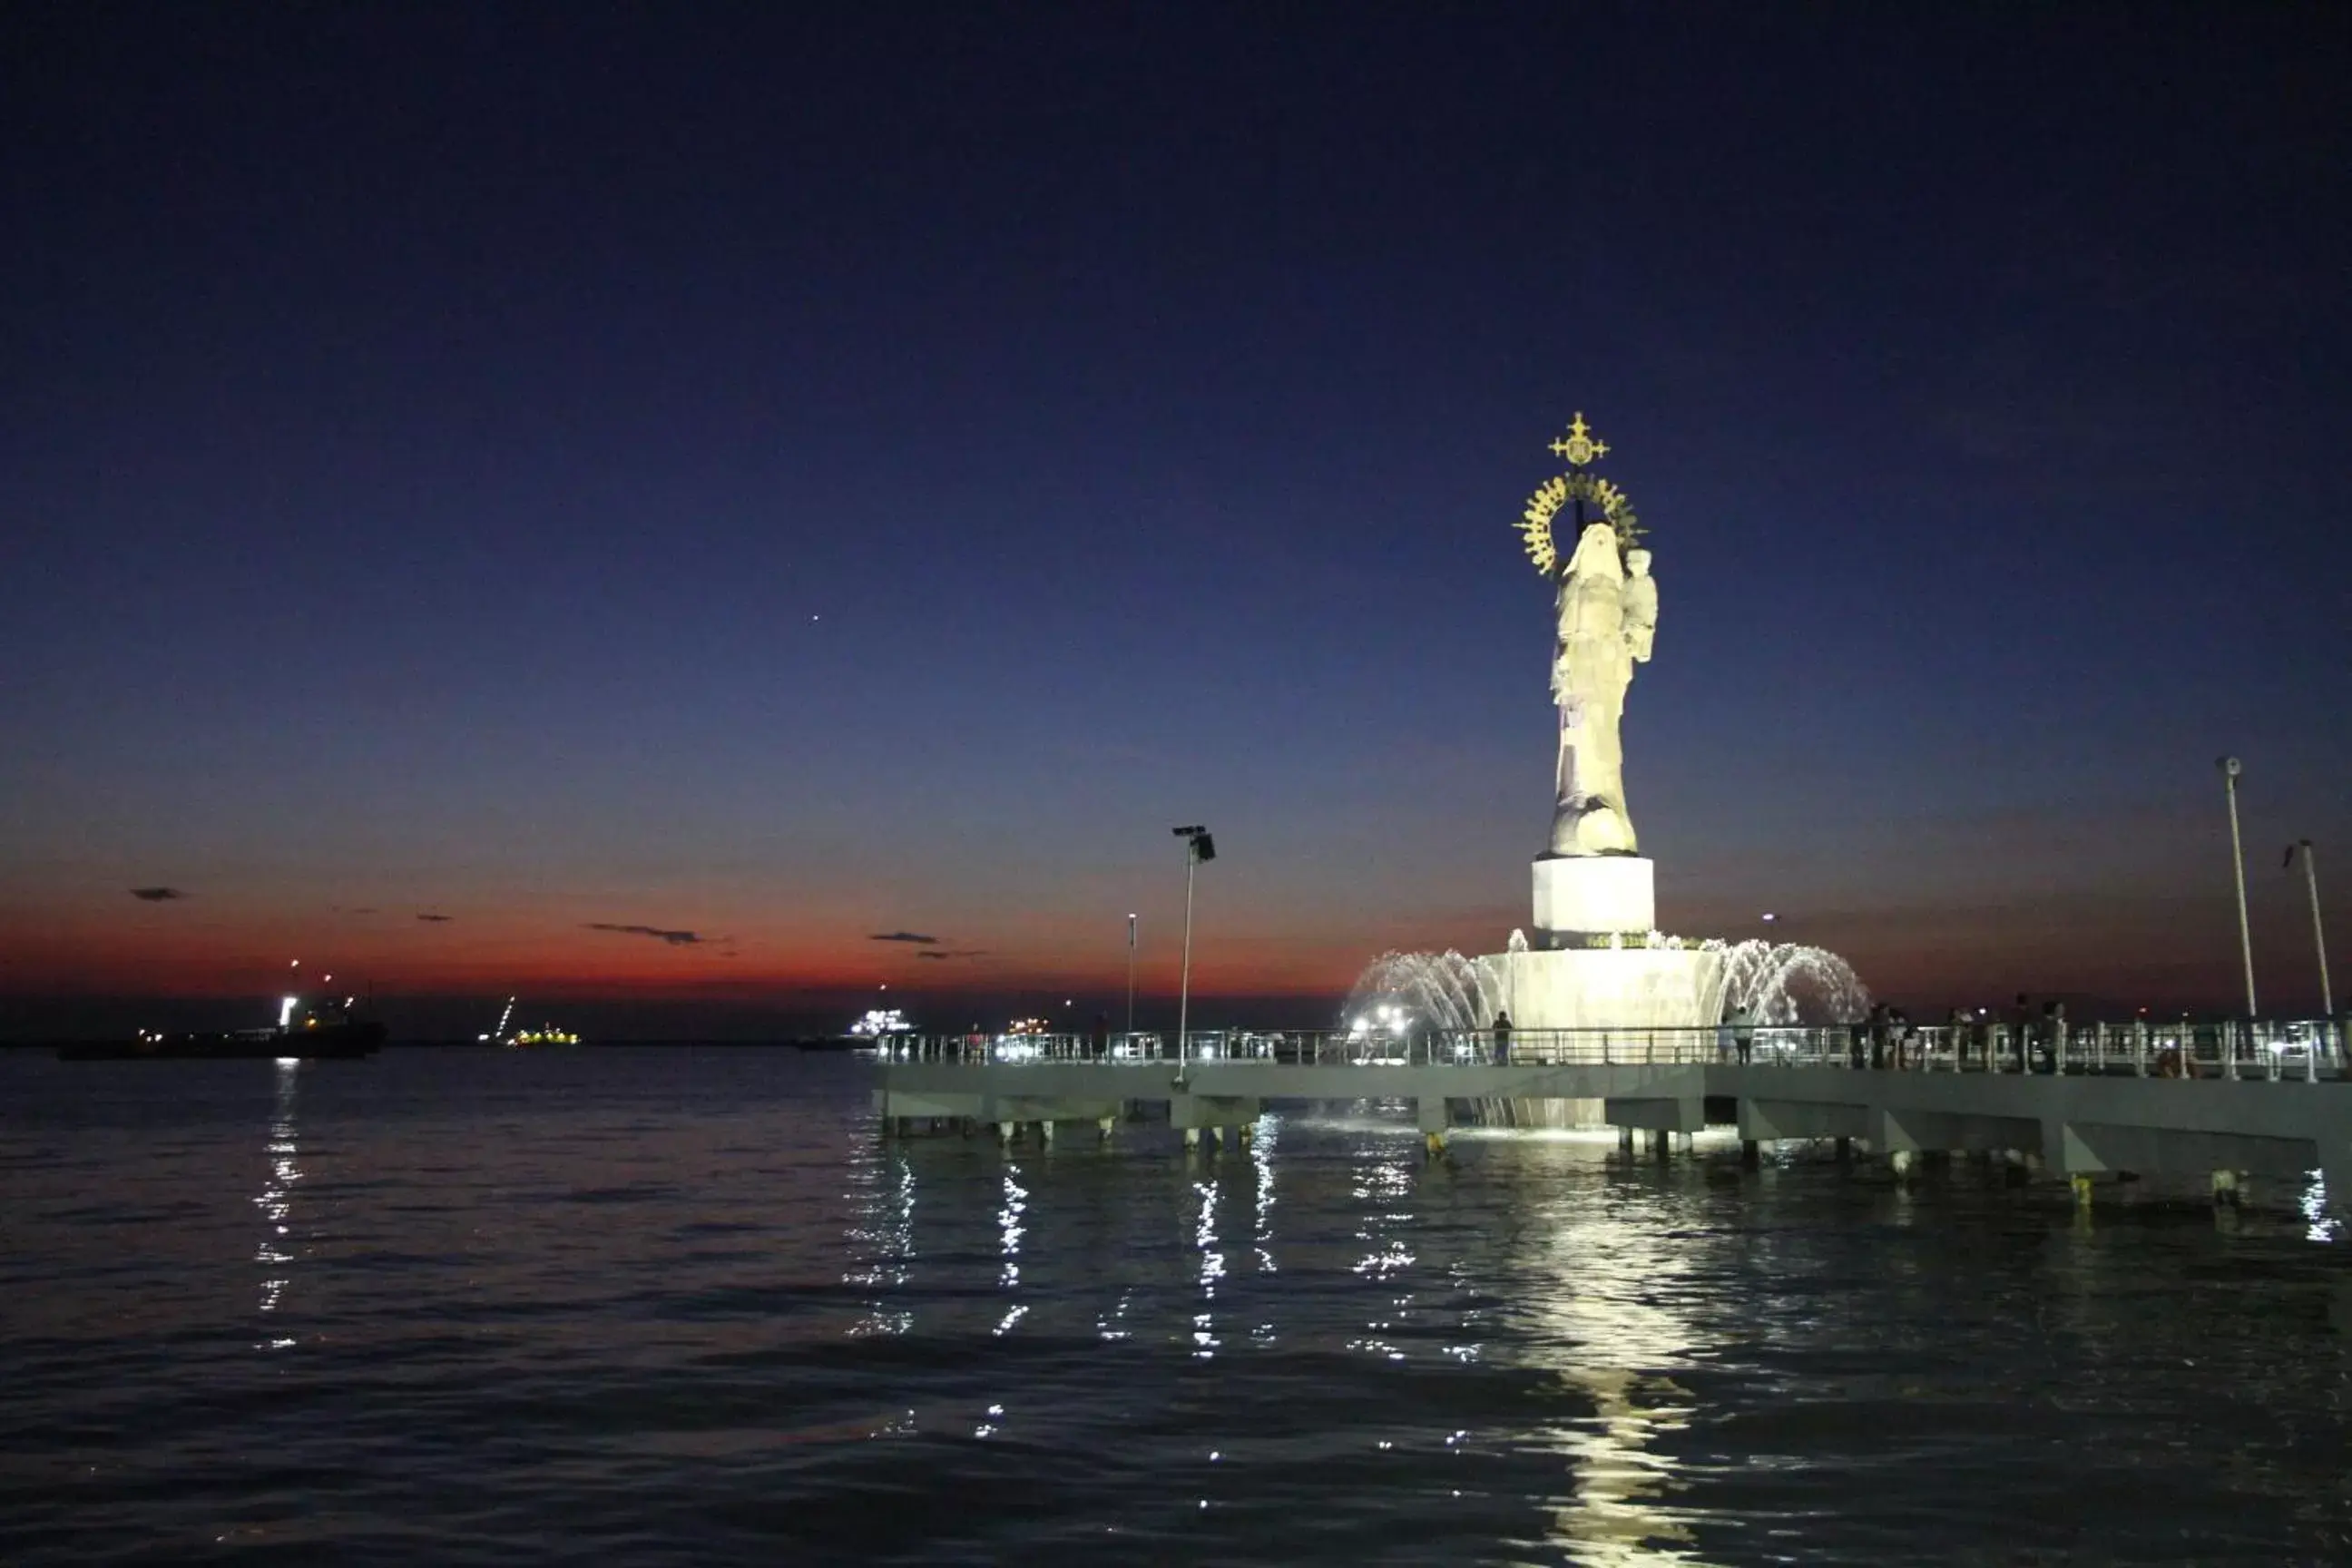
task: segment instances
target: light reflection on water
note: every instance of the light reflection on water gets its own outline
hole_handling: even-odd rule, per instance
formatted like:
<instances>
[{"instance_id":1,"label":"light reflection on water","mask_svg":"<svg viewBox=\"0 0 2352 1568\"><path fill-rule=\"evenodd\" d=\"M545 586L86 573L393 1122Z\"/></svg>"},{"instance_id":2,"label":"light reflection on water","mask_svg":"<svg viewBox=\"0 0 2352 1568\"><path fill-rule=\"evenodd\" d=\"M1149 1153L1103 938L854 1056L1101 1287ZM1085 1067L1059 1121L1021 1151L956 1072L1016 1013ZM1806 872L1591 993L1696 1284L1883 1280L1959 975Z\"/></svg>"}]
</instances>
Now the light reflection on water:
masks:
<instances>
[{"instance_id":1,"label":"light reflection on water","mask_svg":"<svg viewBox=\"0 0 2352 1568\"><path fill-rule=\"evenodd\" d=\"M1249 1142L1185 1154L1164 1126L1003 1151L992 1137L880 1141L854 1072L772 1053L392 1053L369 1065L80 1073L0 1061L11 1245L0 1254L0 1384L12 1390L10 1563L208 1552L222 1535L349 1562L512 1563L560 1539L592 1555L687 1562L775 1551L813 1560L934 1561L1062 1547L1126 1561L1716 1563L2059 1558L2092 1538L2114 1559L2340 1560L2352 1513L2340 1453L2352 1447L2352 1291L2315 1182L2259 1187L2229 1216L2144 1183L2081 1216L2059 1187L2021 1194L1964 1164L1903 1190L1874 1170L1793 1157L1743 1173L1729 1150L1659 1164L1591 1140L1476 1137L1432 1163L1411 1126L1354 1111L1269 1113Z\"/></svg>"},{"instance_id":2,"label":"light reflection on water","mask_svg":"<svg viewBox=\"0 0 2352 1568\"><path fill-rule=\"evenodd\" d=\"M1220 1343L1214 1333L1214 1304L1218 1282L1225 1273L1225 1259L1217 1239L1217 1216L1220 1191L1213 1183L1194 1183L1193 1191L1198 1202L1195 1240L1200 1255L1199 1281L1201 1306L1193 1320L1193 1353L1203 1360L1213 1356Z\"/></svg>"},{"instance_id":3,"label":"light reflection on water","mask_svg":"<svg viewBox=\"0 0 2352 1568\"><path fill-rule=\"evenodd\" d=\"M297 1162L299 1150L295 1118L302 1062L298 1058L276 1059L275 1105L266 1151L269 1165L261 1194L253 1201L262 1215L264 1232L254 1258L263 1270L258 1308L263 1314L276 1313L289 1281L289 1269L296 1261L297 1242L292 1237L293 1189L303 1174ZM293 1349L296 1338L265 1330L265 1336L254 1348L269 1351Z\"/></svg>"},{"instance_id":4,"label":"light reflection on water","mask_svg":"<svg viewBox=\"0 0 2352 1568\"><path fill-rule=\"evenodd\" d=\"M1000 1290L1008 1294L1016 1290L1021 1281L1020 1251L1026 1226L1023 1224L1029 1190L1020 1183L1021 1170L1008 1157L1002 1180L1003 1200L997 1215L1001 1240L1002 1269L998 1282ZM994 1331L1000 1337L1009 1332L1030 1310L1026 1303L1016 1300L1009 1303Z\"/></svg>"},{"instance_id":5,"label":"light reflection on water","mask_svg":"<svg viewBox=\"0 0 2352 1568\"><path fill-rule=\"evenodd\" d=\"M1706 1354L1698 1329L1670 1305L1685 1293L1688 1249L1675 1246L1658 1227L1602 1203L1574 1217L1562 1215L1551 1253L1554 1288L1534 1291L1525 1307L1541 1324L1544 1343L1559 1348L1558 1374L1590 1405L1592 1415L1541 1427L1533 1439L1560 1455L1572 1466L1570 1491L1556 1512L1553 1537L1571 1562L1599 1565L1696 1562L1689 1531L1663 1500L1678 1488L1675 1463L1658 1440L1685 1429L1694 1412L1691 1395L1669 1375L1671 1370Z\"/></svg>"},{"instance_id":6,"label":"light reflection on water","mask_svg":"<svg viewBox=\"0 0 2352 1568\"><path fill-rule=\"evenodd\" d=\"M866 1315L851 1330L856 1334L900 1334L912 1327L912 1314L905 1307L891 1305L890 1293L907 1285L914 1236L916 1181L912 1164L904 1151L878 1142L852 1152L849 1161L850 1191L846 1195L853 1205L852 1223L844 1229L847 1266L843 1283L867 1290Z\"/></svg>"},{"instance_id":7,"label":"light reflection on water","mask_svg":"<svg viewBox=\"0 0 2352 1568\"><path fill-rule=\"evenodd\" d=\"M2307 1223L2305 1237L2307 1240L2322 1243L2333 1241L2341 1234L2342 1219L2330 1205L2322 1171L2315 1169L2308 1173L2307 1184L2300 1196L2298 1207Z\"/></svg>"}]
</instances>

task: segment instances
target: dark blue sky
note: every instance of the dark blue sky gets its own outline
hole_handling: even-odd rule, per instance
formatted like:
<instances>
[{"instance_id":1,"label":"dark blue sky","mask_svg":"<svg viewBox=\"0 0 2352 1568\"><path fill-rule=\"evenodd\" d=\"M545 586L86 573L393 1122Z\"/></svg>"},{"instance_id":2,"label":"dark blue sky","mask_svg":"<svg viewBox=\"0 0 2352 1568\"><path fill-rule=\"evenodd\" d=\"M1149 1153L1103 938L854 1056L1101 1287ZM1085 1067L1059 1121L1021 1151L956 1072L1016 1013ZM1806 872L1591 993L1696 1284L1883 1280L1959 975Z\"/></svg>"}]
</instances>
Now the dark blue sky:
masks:
<instances>
[{"instance_id":1,"label":"dark blue sky","mask_svg":"<svg viewBox=\"0 0 2352 1568\"><path fill-rule=\"evenodd\" d=\"M2020 989L2225 1003L2236 968L2217 754L2240 752L2266 1002L2315 1003L2307 925L2278 847L2308 835L2352 888L2345 455L2352 419L2352 13L2327 5L1279 7L71 6L11 7L0 111L7 242L0 250L0 989L20 996L263 989L282 952L339 953L394 991L827 1005L864 989L1105 996L1121 982L1125 912L1145 911L1147 987L1171 988L1181 820L1219 828L1199 970L1212 992L1331 996L1384 946L1495 947L1525 910L1549 811L1549 601L1513 531L1571 412L1587 413L1654 534L1663 626L1628 703L1629 797L1670 930L1748 936L1764 908L1919 1004Z\"/></svg>"}]
</instances>

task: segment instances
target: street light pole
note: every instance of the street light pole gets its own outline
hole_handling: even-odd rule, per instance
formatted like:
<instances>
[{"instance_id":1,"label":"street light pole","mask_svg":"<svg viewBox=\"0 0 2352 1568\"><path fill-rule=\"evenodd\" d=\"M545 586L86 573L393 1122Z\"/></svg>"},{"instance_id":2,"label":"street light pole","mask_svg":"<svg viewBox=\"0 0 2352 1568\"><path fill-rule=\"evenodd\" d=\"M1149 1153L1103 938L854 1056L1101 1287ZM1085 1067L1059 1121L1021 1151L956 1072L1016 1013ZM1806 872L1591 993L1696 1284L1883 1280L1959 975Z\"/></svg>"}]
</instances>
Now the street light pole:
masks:
<instances>
[{"instance_id":1,"label":"street light pole","mask_svg":"<svg viewBox=\"0 0 2352 1568\"><path fill-rule=\"evenodd\" d=\"M2324 1016L2332 1021L2335 1014L2330 976L2315 878L2315 863L2312 841L2305 838L2287 851L2289 861L2299 850L2304 862L2321 981Z\"/></svg>"},{"instance_id":2,"label":"street light pole","mask_svg":"<svg viewBox=\"0 0 2352 1568\"><path fill-rule=\"evenodd\" d=\"M2231 825L2238 916L2245 983L2247 1016L2250 1021L2256 1017L2257 1008L2245 883L2242 847L2234 788L2242 767L2239 759L2227 755L2217 762L2223 775Z\"/></svg>"},{"instance_id":3,"label":"street light pole","mask_svg":"<svg viewBox=\"0 0 2352 1568\"><path fill-rule=\"evenodd\" d=\"M1176 1044L1178 1083L1183 1082L1186 1059L1186 1036L1188 1025L1190 958L1191 954L1195 871L1199 863L1214 858L1213 842L1205 826L1194 825L1173 828L1174 834L1188 840L1187 881L1184 934L1180 984L1180 1013Z\"/></svg>"},{"instance_id":4,"label":"street light pole","mask_svg":"<svg viewBox=\"0 0 2352 1568\"><path fill-rule=\"evenodd\" d=\"M1181 965L1180 979L1180 1014L1176 1042L1178 1082L1183 1081L1186 1063L1186 1039L1188 1022L1190 956L1192 942L1194 881L1197 857L1188 854L1186 909Z\"/></svg>"},{"instance_id":5,"label":"street light pole","mask_svg":"<svg viewBox=\"0 0 2352 1568\"><path fill-rule=\"evenodd\" d=\"M1134 1031L1134 979L1137 947L1137 915L1131 911L1129 917L1129 942L1127 991L1127 1016L1126 1032L1128 1039L1131 1042Z\"/></svg>"}]
</instances>

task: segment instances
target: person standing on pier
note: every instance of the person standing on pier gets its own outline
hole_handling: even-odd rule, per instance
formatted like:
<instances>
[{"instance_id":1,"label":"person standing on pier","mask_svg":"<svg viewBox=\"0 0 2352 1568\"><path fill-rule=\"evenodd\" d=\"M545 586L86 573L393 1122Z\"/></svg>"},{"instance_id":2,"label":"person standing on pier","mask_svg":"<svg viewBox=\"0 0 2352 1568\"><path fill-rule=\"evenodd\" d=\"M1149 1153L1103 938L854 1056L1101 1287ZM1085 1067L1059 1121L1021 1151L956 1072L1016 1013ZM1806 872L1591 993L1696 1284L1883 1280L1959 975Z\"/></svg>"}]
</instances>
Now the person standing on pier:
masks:
<instances>
[{"instance_id":1,"label":"person standing on pier","mask_svg":"<svg viewBox=\"0 0 2352 1568\"><path fill-rule=\"evenodd\" d=\"M1495 1064L1498 1066L1509 1066L1509 1057L1512 1024L1507 1010L1498 1010L1493 1021L1492 1031Z\"/></svg>"}]
</instances>

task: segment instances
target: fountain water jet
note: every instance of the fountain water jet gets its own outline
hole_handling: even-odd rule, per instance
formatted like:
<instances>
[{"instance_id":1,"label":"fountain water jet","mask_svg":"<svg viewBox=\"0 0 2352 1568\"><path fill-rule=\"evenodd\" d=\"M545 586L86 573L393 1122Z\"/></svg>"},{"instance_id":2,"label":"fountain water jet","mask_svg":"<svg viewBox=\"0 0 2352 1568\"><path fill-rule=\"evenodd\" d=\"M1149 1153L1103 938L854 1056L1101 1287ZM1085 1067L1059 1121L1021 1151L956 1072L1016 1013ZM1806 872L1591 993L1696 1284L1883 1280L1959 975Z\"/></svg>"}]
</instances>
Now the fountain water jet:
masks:
<instances>
[{"instance_id":1,"label":"fountain water jet","mask_svg":"<svg viewBox=\"0 0 2352 1568\"><path fill-rule=\"evenodd\" d=\"M1815 1026L1859 1023L1868 1016L1874 998L1844 958L1819 947L1748 940L1727 949L1723 996L1727 1006L1744 1005L1756 1023L1778 1026Z\"/></svg>"},{"instance_id":2,"label":"fountain water jet","mask_svg":"<svg viewBox=\"0 0 2352 1568\"><path fill-rule=\"evenodd\" d=\"M1734 1006L1744 1006L1757 1024L1787 1026L1858 1023L1866 1017L1874 998L1847 961L1831 951L1812 946L1750 940L1726 947L1696 943L1675 949L1636 949L1595 955L1609 970L1639 972L1658 967L1640 961L1643 954L1685 955L1714 961L1701 965L1681 961L1667 967L1677 970L1700 969L1703 993L1689 1016L1655 1026L1715 1025ZM1479 1031L1489 1027L1497 1013L1508 1010L1520 1028L1591 1026L1534 1020L1511 1005L1513 963L1529 952L1522 944L1507 953L1472 959L1452 949L1442 952L1385 952L1368 963L1352 984L1342 1010L1342 1026L1384 1004L1401 1007L1419 1025L1443 1031ZM1634 1020L1619 1016L1593 1019L1593 1026L1630 1026Z\"/></svg>"},{"instance_id":3,"label":"fountain water jet","mask_svg":"<svg viewBox=\"0 0 2352 1568\"><path fill-rule=\"evenodd\" d=\"M1450 950L1442 953L1389 952L1371 961L1360 974L1349 992L1341 1015L1344 1027L1383 1004L1402 1007L1415 1023L1444 1031L1475 1031L1487 1027L1505 1003L1489 974L1479 963Z\"/></svg>"}]
</instances>

